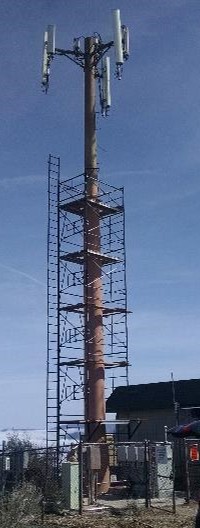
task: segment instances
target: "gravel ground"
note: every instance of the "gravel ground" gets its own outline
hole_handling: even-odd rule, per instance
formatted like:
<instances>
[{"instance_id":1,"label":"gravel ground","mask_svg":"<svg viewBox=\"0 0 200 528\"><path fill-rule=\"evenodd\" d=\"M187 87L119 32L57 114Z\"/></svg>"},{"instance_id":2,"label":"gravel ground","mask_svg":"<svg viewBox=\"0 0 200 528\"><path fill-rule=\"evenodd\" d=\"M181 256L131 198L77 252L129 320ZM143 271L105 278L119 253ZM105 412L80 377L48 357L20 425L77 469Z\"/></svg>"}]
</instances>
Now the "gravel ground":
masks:
<instances>
[{"instance_id":1,"label":"gravel ground","mask_svg":"<svg viewBox=\"0 0 200 528\"><path fill-rule=\"evenodd\" d=\"M81 516L76 514L63 516L46 516L42 525L37 525L37 528L56 528L60 527L77 528L194 528L194 524L197 507L197 503L190 503L190 505L185 504L177 507L177 511L175 515L161 510L153 509L135 508L135 507L122 510L117 510L115 509L111 512L99 513L95 512Z\"/></svg>"}]
</instances>

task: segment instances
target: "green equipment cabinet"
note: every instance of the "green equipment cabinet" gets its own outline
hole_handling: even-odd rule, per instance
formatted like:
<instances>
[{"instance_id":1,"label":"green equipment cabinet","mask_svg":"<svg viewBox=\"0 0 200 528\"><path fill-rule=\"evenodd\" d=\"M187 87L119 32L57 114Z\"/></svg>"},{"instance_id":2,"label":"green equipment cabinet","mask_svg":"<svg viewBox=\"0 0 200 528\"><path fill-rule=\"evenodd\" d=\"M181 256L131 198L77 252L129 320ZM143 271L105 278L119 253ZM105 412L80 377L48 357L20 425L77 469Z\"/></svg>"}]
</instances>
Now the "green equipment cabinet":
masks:
<instances>
[{"instance_id":1,"label":"green equipment cabinet","mask_svg":"<svg viewBox=\"0 0 200 528\"><path fill-rule=\"evenodd\" d=\"M63 462L62 467L62 487L63 505L65 509L72 510L79 510L79 466L78 462L72 462L66 461L68 462Z\"/></svg>"}]
</instances>

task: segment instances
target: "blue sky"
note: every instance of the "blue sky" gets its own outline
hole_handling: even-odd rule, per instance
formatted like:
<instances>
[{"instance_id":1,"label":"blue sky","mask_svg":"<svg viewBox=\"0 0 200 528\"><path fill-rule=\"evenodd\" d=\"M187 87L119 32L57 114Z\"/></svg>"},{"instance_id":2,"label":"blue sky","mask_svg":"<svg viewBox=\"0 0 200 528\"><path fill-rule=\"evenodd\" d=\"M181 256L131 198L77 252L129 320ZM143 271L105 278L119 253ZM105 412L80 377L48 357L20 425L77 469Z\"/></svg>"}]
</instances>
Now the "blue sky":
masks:
<instances>
[{"instance_id":1,"label":"blue sky","mask_svg":"<svg viewBox=\"0 0 200 528\"><path fill-rule=\"evenodd\" d=\"M122 22L129 25L131 37L131 56L125 67L122 81L114 80L114 61L112 61L112 108L108 119L98 118L99 161L101 178L118 186L125 185L126 207L126 234L129 307L134 311L129 319L129 347L131 364L130 381L136 383L169 379L173 369L175 379L199 377L200 309L200 177L200 115L199 104L200 82L200 8L198 0L106 0L58 0L16 0L0 0L1 57L0 106L1 110L0 143L0 254L0 340L1 358L0 381L0 427L43 427L45 414L46 327L46 239L47 217L47 160L49 152L61 156L62 175L68 178L83 171L83 77L80 69L65 59L55 59L52 66L49 94L45 96L40 89L42 44L43 32L48 23L57 25L56 43L57 47L70 48L74 36L87 36L99 31L105 41L112 39L111 9L121 8Z\"/></svg>"}]
</instances>

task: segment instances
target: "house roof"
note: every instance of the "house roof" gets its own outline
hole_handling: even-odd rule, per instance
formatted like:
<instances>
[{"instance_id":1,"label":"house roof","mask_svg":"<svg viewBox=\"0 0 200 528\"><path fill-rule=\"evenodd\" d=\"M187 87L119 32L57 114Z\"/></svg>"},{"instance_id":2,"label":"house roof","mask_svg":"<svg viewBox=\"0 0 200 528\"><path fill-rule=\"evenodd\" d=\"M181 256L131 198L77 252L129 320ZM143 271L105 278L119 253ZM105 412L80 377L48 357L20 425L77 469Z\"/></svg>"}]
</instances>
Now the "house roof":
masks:
<instances>
[{"instance_id":1,"label":"house roof","mask_svg":"<svg viewBox=\"0 0 200 528\"><path fill-rule=\"evenodd\" d=\"M173 407L172 381L167 382L151 383L146 384L132 385L124 387L120 386L116 388L107 401L107 412L132 411L160 409L168 409ZM184 380L174 381L175 393L175 399L180 405L180 407L191 407L200 406L200 379L192 379L188 380Z\"/></svg>"}]
</instances>

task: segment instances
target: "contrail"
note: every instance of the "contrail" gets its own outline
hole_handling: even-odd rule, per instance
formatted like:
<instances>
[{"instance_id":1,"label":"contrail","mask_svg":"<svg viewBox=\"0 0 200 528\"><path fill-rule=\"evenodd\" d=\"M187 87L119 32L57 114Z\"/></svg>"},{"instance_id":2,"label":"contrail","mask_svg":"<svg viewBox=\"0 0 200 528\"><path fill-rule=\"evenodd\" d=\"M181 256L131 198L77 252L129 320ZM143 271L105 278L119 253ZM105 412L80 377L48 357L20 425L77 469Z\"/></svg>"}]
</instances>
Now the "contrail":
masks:
<instances>
[{"instance_id":1,"label":"contrail","mask_svg":"<svg viewBox=\"0 0 200 528\"><path fill-rule=\"evenodd\" d=\"M44 283L43 283L31 275L28 274L15 268L10 266L6 266L6 265L0 263L0 267L5 269L9 271L25 277L35 283L40 285L45 286Z\"/></svg>"}]
</instances>

